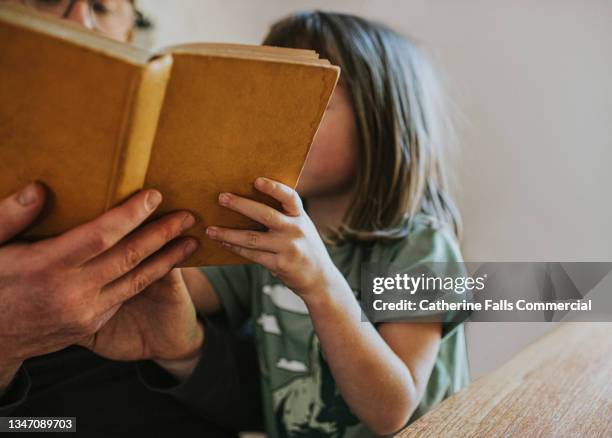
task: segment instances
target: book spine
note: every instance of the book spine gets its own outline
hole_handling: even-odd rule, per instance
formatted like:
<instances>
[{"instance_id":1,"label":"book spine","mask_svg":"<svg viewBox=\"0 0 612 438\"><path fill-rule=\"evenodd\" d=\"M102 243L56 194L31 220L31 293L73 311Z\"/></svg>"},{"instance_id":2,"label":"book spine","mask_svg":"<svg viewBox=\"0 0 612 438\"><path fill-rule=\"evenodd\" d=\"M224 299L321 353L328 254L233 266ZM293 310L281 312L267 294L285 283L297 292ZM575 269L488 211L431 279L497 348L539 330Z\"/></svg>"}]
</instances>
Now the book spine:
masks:
<instances>
[{"instance_id":1,"label":"book spine","mask_svg":"<svg viewBox=\"0 0 612 438\"><path fill-rule=\"evenodd\" d=\"M116 160L115 173L109 188L106 205L107 210L116 205L139 190L143 188L153 144L169 78L172 70L172 55L163 55L153 59L143 68L139 70L133 87L131 100L127 110L125 124L121 138L123 143L119 147L118 155Z\"/></svg>"}]
</instances>

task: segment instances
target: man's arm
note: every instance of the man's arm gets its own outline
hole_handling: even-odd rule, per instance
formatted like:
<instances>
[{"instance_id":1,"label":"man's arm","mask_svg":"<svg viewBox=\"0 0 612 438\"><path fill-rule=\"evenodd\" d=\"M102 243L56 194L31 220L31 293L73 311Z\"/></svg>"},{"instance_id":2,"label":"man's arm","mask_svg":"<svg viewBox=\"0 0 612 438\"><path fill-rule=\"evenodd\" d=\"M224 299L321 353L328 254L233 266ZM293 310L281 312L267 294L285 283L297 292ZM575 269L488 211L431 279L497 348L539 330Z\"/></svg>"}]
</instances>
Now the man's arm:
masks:
<instances>
[{"instance_id":1,"label":"man's arm","mask_svg":"<svg viewBox=\"0 0 612 438\"><path fill-rule=\"evenodd\" d=\"M17 373L21 365L14 365L12 366L7 366L0 369L0 400L1 400L7 389L14 377Z\"/></svg>"},{"instance_id":2,"label":"man's arm","mask_svg":"<svg viewBox=\"0 0 612 438\"><path fill-rule=\"evenodd\" d=\"M221 310L220 302L211 283L203 273L197 268L182 269L182 277L192 300L200 316L199 321L203 326L205 333L202 346L194 357L172 361L142 361L137 364L142 381L150 390L170 395L197 415L226 429L237 431L246 431L263 430L263 413L260 386L260 376L258 360L252 336L241 335L231 325Z\"/></svg>"},{"instance_id":3,"label":"man's arm","mask_svg":"<svg viewBox=\"0 0 612 438\"><path fill-rule=\"evenodd\" d=\"M31 380L26 370L22 365L12 378L12 380L5 390L3 394L0 395L0 417L6 417L11 415L13 411L26 401L31 387Z\"/></svg>"},{"instance_id":4,"label":"man's arm","mask_svg":"<svg viewBox=\"0 0 612 438\"><path fill-rule=\"evenodd\" d=\"M210 317L202 317L201 321L204 325L206 336L194 367L178 377L171 367L164 369L152 361L142 361L137 364L142 381L150 390L170 395L197 415L209 421L235 432L263 430L263 413L260 386L260 373L253 337L240 335L233 330L222 314Z\"/></svg>"}]
</instances>

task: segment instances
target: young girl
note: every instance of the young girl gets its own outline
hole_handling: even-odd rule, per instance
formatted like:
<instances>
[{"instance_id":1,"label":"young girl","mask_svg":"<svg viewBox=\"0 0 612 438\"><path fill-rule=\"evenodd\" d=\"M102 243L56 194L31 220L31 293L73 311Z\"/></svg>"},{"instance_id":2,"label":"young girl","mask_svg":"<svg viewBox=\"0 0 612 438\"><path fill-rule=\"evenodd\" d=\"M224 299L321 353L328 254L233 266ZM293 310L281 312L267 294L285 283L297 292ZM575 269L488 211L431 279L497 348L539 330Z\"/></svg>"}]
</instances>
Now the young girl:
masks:
<instances>
[{"instance_id":1,"label":"young girl","mask_svg":"<svg viewBox=\"0 0 612 438\"><path fill-rule=\"evenodd\" d=\"M468 371L463 326L441 314L439 322L389 321L376 324L363 322L359 303L361 262L385 263L411 269L430 262L459 262L461 258L456 239L459 219L448 192L447 176L444 166L447 126L440 91L429 63L417 47L390 29L353 16L319 12L299 13L274 25L263 44L312 49L342 68L342 76L311 150L296 191L280 183L261 177L254 182L256 189L281 201L283 212L231 193L220 193L219 203L264 225L268 231L258 232L208 227L208 236L255 263L247 265L184 270L184 277L200 313L212 313L222 310L236 327L251 319L255 334L261 372L266 425L270 437L350 437L392 434L468 383Z\"/></svg>"}]
</instances>

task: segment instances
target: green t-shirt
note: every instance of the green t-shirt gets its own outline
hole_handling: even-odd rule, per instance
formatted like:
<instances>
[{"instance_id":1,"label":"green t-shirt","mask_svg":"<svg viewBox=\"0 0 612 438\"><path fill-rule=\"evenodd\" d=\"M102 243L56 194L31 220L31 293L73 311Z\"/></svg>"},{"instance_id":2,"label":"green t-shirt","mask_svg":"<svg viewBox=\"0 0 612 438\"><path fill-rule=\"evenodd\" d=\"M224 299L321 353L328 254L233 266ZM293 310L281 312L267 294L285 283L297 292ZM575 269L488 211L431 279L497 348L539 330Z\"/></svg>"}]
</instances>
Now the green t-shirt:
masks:
<instances>
[{"instance_id":1,"label":"green t-shirt","mask_svg":"<svg viewBox=\"0 0 612 438\"><path fill-rule=\"evenodd\" d=\"M323 356L306 307L302 300L267 270L258 264L233 266L207 267L202 269L214 288L230 321L238 327L250 318L255 335L262 378L262 392L267 431L270 438L283 437L369 437L373 436L351 411L336 387L330 370ZM420 214L411 221L407 238L389 243L377 243L369 247L362 243L346 243L339 246L326 245L331 257L359 300L361 262L391 263L395 266L412 267L431 262L461 262L461 255L453 234L447 228L438 226L434 219ZM409 421L413 421L441 401L467 384L469 379L467 356L463 326L460 321L445 315L440 349L422 401Z\"/></svg>"}]
</instances>

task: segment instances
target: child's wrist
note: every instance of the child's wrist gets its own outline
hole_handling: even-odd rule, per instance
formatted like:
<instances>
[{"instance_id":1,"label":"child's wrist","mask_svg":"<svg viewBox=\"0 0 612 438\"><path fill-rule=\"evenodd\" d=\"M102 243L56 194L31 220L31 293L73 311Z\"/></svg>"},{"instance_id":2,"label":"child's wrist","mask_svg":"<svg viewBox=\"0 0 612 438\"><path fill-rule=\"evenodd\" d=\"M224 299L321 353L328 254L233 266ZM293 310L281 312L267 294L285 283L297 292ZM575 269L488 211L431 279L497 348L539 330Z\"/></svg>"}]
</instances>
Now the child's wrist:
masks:
<instances>
[{"instance_id":1,"label":"child's wrist","mask_svg":"<svg viewBox=\"0 0 612 438\"><path fill-rule=\"evenodd\" d=\"M335 293L338 293L342 288L346 281L342 275L334 265L328 273L321 276L319 280L308 289L301 292L300 295L308 308L326 307L333 298Z\"/></svg>"}]
</instances>

